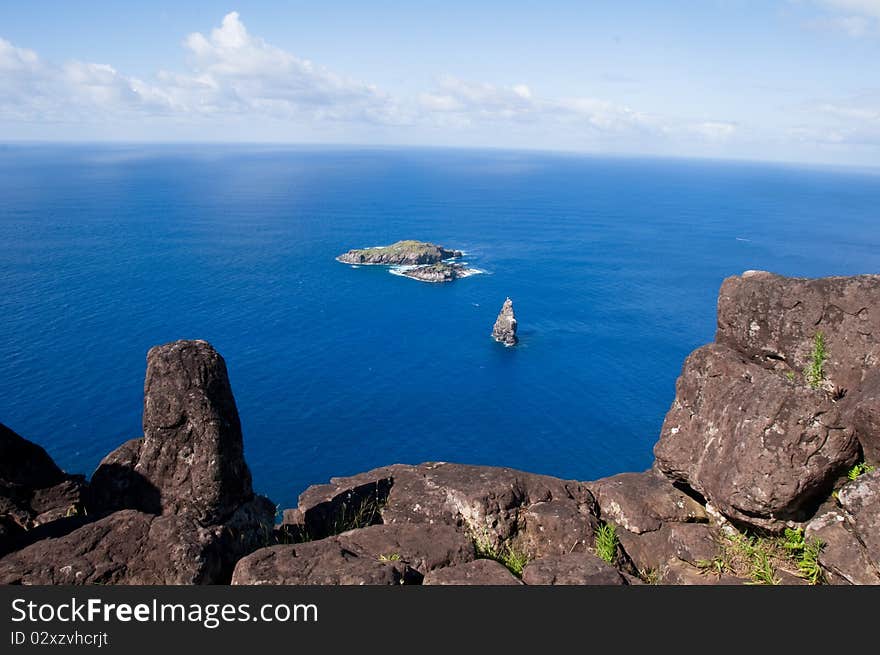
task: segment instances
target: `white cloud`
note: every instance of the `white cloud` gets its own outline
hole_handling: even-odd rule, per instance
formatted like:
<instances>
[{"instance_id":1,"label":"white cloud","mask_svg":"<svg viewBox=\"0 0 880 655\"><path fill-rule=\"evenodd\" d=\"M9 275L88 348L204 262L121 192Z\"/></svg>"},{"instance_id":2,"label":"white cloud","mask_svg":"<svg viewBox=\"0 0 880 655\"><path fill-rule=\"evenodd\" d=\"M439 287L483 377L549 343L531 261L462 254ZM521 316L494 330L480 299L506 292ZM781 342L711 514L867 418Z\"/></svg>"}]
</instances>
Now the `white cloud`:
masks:
<instances>
[{"instance_id":1,"label":"white cloud","mask_svg":"<svg viewBox=\"0 0 880 655\"><path fill-rule=\"evenodd\" d=\"M263 110L269 113L292 116L304 113L327 118L393 121L396 109L391 98L374 87L336 74L305 59L300 59L249 34L236 11L225 16L220 27L214 29L208 38L200 33L189 34L184 43L192 55L196 74L188 85L203 102L208 95L213 106L225 102L236 110Z\"/></svg>"},{"instance_id":2,"label":"white cloud","mask_svg":"<svg viewBox=\"0 0 880 655\"><path fill-rule=\"evenodd\" d=\"M842 32L853 38L859 38L871 35L880 35L880 0L813 0L815 4L825 11L828 15L809 21L808 25L815 28L826 29Z\"/></svg>"},{"instance_id":3,"label":"white cloud","mask_svg":"<svg viewBox=\"0 0 880 655\"><path fill-rule=\"evenodd\" d=\"M729 123L703 119L692 121L663 118L585 94L564 98L544 97L524 81L508 86L466 80L449 75L439 77L432 88L411 98L398 98L370 84L347 77L270 44L249 32L237 12L231 12L209 33L194 32L182 39L187 65L182 71L159 70L149 81L124 74L108 64L77 61L55 64L45 62L34 52L0 39L0 116L6 121L92 123L161 121L171 119L177 124L190 122L223 126L225 121L269 118L306 128L343 122L358 126L463 129L485 127L497 130L506 125L530 126L548 133L579 138L633 136L665 139L671 135L714 143L732 136L735 127Z\"/></svg>"}]
</instances>

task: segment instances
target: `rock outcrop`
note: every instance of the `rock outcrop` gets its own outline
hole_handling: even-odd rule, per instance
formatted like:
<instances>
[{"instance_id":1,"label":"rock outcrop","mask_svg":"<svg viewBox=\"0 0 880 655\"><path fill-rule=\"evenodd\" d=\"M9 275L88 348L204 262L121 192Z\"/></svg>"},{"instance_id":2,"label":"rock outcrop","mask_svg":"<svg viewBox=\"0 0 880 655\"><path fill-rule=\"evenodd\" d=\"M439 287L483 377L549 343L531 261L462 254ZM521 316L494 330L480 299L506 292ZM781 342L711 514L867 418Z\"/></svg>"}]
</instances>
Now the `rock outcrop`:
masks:
<instances>
[{"instance_id":1,"label":"rock outcrop","mask_svg":"<svg viewBox=\"0 0 880 655\"><path fill-rule=\"evenodd\" d=\"M240 506L254 499L250 472L244 460L241 427L224 360L210 345L203 341L180 341L152 348L148 354L144 394L143 439L128 442L106 457L93 476L92 485L94 494L107 510L129 507L149 512L191 514L202 524L218 523L229 516ZM144 491L155 488L154 496ZM139 492L132 495L132 486Z\"/></svg>"},{"instance_id":2,"label":"rock outcrop","mask_svg":"<svg viewBox=\"0 0 880 655\"><path fill-rule=\"evenodd\" d=\"M24 545L37 535L52 534L44 528L63 519L82 514L88 501L88 487L83 476L65 474L41 447L21 437L5 425L0 424L0 555L16 547ZM43 526L43 530L34 532L35 528Z\"/></svg>"},{"instance_id":3,"label":"rock outcrop","mask_svg":"<svg viewBox=\"0 0 880 655\"><path fill-rule=\"evenodd\" d=\"M497 317L492 330L492 337L497 341L507 346L513 346L518 343L517 332L517 321L515 317L512 300L508 297L504 302L502 308Z\"/></svg>"},{"instance_id":4,"label":"rock outcrop","mask_svg":"<svg viewBox=\"0 0 880 655\"><path fill-rule=\"evenodd\" d=\"M463 255L462 251L448 249L431 243L412 240L403 240L388 246L375 247L351 250L337 257L337 260L343 263L363 265L417 265L436 264L446 259L457 258Z\"/></svg>"},{"instance_id":5,"label":"rock outcrop","mask_svg":"<svg viewBox=\"0 0 880 655\"><path fill-rule=\"evenodd\" d=\"M450 526L400 524L396 525L376 525L356 529L315 541L290 545L278 545L258 550L239 561L232 579L232 584L419 584L427 573L436 569L473 561L475 554L473 542L463 533Z\"/></svg>"},{"instance_id":6,"label":"rock outcrop","mask_svg":"<svg viewBox=\"0 0 880 655\"><path fill-rule=\"evenodd\" d=\"M880 275L869 275L812 279L788 278L762 271L748 271L742 275L727 278L722 284L718 301L718 326L715 342L727 345L752 360L773 370L791 372L800 378L809 363L814 335L820 331L825 335L828 357L824 367L828 382L848 391L857 390L868 372L880 365Z\"/></svg>"},{"instance_id":7,"label":"rock outcrop","mask_svg":"<svg viewBox=\"0 0 880 655\"><path fill-rule=\"evenodd\" d=\"M0 559L0 583L55 584L203 584L229 581L233 566L239 558L271 540L275 512L271 501L253 494L249 470L243 458L239 420L223 359L204 341L181 341L152 349L148 355L144 408L144 437L128 442L106 457L91 479L88 519L80 518L72 530L33 542ZM65 478L40 449L28 448L34 479L43 483Z\"/></svg>"},{"instance_id":8,"label":"rock outcrop","mask_svg":"<svg viewBox=\"0 0 880 655\"><path fill-rule=\"evenodd\" d=\"M595 529L598 525L598 506L587 486L582 483L503 468L474 466L446 463L427 463L420 465L393 465L351 477L333 479L330 484L311 487L300 495L297 520L301 521L300 529L313 537L323 536L359 525L376 523L393 524L448 525L464 533L484 551L502 552L509 547L530 557L586 551L593 546Z\"/></svg>"},{"instance_id":9,"label":"rock outcrop","mask_svg":"<svg viewBox=\"0 0 880 655\"><path fill-rule=\"evenodd\" d=\"M689 356L677 384L675 401L664 422L659 440L654 450L657 466L664 474L695 489L727 516L745 524L780 531L787 521L804 521L820 501L829 495L836 479L857 461L859 447L851 424L844 420L837 405L827 393L791 382L781 375L751 362L739 353L724 345L714 344L700 349Z\"/></svg>"}]
</instances>

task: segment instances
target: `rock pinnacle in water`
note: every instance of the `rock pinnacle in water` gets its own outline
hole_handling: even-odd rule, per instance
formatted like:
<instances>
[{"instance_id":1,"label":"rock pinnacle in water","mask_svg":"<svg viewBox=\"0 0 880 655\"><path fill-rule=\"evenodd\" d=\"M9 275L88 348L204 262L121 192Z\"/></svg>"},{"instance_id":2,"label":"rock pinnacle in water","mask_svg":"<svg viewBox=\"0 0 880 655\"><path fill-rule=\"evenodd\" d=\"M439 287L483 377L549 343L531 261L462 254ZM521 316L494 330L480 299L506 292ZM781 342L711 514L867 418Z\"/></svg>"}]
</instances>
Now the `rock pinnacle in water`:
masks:
<instances>
[{"instance_id":1,"label":"rock pinnacle in water","mask_svg":"<svg viewBox=\"0 0 880 655\"><path fill-rule=\"evenodd\" d=\"M492 336L495 340L509 347L517 344L518 340L516 335L517 329L517 321L515 317L512 300L508 297L505 301L493 327Z\"/></svg>"}]
</instances>

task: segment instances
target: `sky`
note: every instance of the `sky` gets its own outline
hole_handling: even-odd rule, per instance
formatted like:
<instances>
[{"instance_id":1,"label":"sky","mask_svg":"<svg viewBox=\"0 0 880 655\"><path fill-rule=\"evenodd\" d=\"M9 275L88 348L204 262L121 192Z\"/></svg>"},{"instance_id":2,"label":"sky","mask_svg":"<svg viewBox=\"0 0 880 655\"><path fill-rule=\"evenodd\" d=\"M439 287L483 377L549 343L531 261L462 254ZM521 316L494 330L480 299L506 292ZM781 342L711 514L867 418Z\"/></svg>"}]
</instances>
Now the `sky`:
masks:
<instances>
[{"instance_id":1,"label":"sky","mask_svg":"<svg viewBox=\"0 0 880 655\"><path fill-rule=\"evenodd\" d=\"M0 5L0 141L243 142L480 147L574 151L600 154L701 157L880 166L880 0L629 0L333 1L262 0L117 2L90 0L1 0Z\"/></svg>"}]
</instances>

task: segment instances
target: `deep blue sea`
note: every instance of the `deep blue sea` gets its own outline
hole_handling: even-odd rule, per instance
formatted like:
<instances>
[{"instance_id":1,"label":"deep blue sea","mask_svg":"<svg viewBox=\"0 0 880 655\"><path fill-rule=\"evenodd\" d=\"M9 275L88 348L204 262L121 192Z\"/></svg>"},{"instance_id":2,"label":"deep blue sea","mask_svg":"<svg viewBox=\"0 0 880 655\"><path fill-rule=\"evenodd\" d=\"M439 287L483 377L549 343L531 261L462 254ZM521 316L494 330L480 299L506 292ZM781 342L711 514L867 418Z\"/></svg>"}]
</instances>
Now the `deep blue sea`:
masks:
<instances>
[{"instance_id":1,"label":"deep blue sea","mask_svg":"<svg viewBox=\"0 0 880 655\"><path fill-rule=\"evenodd\" d=\"M687 352L714 338L716 293L724 277L754 268L807 277L880 271L880 175L865 171L703 161L606 158L504 151L167 146L0 146L0 421L40 444L67 470L90 473L105 453L140 433L145 355L150 346L181 338L208 339L226 358L244 429L246 453L257 489L287 507L307 485L395 462L438 460L500 465L584 480L649 466L662 419L673 398L675 381ZM389 243L406 237L466 250L466 260L487 273L440 286L390 275L380 267L349 268L333 258L350 248ZM507 350L488 337L494 318L506 296L514 298L522 345Z\"/></svg>"}]
</instances>

